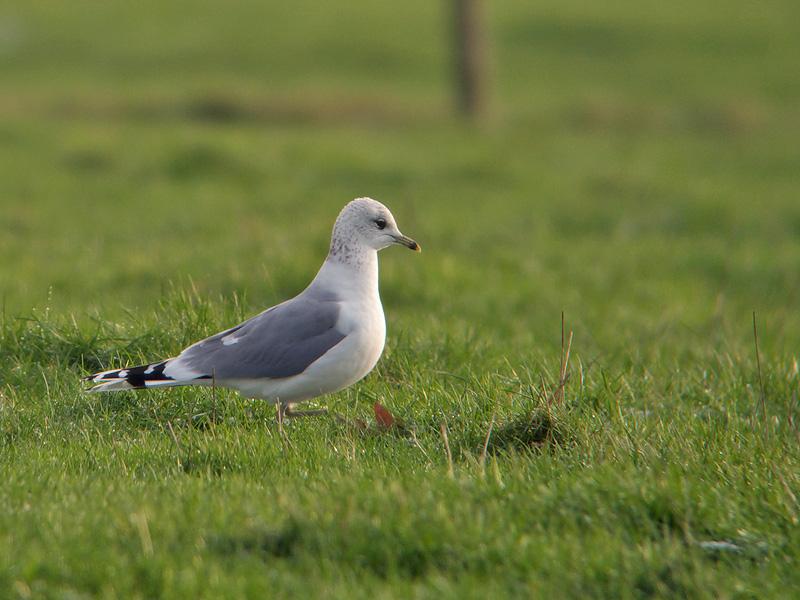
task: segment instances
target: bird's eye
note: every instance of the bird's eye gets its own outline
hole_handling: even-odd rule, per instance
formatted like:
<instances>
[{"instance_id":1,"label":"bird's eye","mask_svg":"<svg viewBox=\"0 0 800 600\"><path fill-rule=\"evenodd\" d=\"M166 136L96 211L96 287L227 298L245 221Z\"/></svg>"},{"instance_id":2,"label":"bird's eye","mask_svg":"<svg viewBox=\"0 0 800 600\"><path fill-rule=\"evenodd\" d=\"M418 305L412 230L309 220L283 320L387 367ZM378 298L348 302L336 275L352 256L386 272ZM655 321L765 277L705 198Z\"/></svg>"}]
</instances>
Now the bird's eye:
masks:
<instances>
[{"instance_id":1,"label":"bird's eye","mask_svg":"<svg viewBox=\"0 0 800 600\"><path fill-rule=\"evenodd\" d=\"M383 230L386 226L386 220L382 218L375 219L375 223L380 230Z\"/></svg>"}]
</instances>

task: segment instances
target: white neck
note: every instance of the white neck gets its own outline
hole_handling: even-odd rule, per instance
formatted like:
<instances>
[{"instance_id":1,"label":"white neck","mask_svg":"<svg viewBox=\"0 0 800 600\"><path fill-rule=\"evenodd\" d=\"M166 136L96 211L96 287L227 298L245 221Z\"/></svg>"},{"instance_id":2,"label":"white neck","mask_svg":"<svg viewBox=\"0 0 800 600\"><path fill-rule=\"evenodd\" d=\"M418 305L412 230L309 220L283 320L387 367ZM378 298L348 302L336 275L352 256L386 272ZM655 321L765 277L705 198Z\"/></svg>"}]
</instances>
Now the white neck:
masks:
<instances>
[{"instance_id":1,"label":"white neck","mask_svg":"<svg viewBox=\"0 0 800 600\"><path fill-rule=\"evenodd\" d=\"M368 247L360 246L356 248L349 248L347 252L336 252L333 247L309 288L322 292L334 292L344 300L351 298L366 298L379 301L378 270L378 260L377 251Z\"/></svg>"}]
</instances>

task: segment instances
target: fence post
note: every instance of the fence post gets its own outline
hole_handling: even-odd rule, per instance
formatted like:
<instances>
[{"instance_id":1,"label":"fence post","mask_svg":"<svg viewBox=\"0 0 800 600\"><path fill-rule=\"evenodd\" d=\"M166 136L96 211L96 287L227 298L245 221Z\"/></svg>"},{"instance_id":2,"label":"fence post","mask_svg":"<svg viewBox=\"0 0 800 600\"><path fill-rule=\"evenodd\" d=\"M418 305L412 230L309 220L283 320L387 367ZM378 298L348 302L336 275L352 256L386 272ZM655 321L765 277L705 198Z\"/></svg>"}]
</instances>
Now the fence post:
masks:
<instances>
[{"instance_id":1,"label":"fence post","mask_svg":"<svg viewBox=\"0 0 800 600\"><path fill-rule=\"evenodd\" d=\"M481 0L454 0L455 74L456 102L459 113L474 120L478 120L485 115L487 108L487 54L483 7Z\"/></svg>"}]
</instances>

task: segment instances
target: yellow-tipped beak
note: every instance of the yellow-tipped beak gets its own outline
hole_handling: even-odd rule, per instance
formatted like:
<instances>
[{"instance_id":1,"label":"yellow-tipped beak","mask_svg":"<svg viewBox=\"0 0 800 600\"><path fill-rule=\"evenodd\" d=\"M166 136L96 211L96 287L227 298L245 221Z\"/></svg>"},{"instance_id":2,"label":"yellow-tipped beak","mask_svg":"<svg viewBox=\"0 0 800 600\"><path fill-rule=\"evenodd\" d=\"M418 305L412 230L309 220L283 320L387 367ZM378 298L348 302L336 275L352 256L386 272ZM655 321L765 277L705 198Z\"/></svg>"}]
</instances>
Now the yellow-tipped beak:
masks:
<instances>
[{"instance_id":1,"label":"yellow-tipped beak","mask_svg":"<svg viewBox=\"0 0 800 600\"><path fill-rule=\"evenodd\" d=\"M421 252L421 246L414 240L406 236L402 235L395 238L395 242L417 252Z\"/></svg>"}]
</instances>

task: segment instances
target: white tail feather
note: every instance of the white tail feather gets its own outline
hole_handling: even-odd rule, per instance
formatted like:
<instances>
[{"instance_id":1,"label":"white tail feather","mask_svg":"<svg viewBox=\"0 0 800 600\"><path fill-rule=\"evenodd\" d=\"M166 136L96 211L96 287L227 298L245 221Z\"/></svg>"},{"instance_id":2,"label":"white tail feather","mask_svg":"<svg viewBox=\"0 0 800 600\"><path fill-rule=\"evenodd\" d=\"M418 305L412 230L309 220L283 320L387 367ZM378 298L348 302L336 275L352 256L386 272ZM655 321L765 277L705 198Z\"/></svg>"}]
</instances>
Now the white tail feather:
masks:
<instances>
[{"instance_id":1,"label":"white tail feather","mask_svg":"<svg viewBox=\"0 0 800 600\"><path fill-rule=\"evenodd\" d=\"M90 393L120 391L134 389L125 379L119 379L100 384L87 390Z\"/></svg>"}]
</instances>

